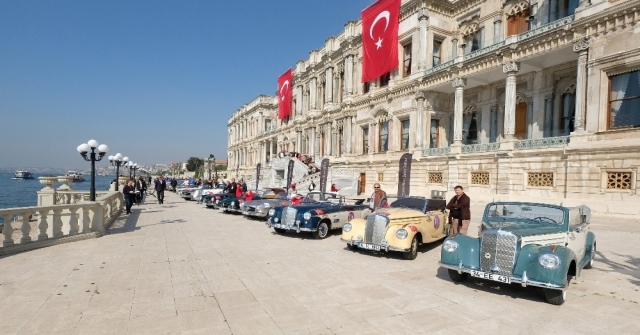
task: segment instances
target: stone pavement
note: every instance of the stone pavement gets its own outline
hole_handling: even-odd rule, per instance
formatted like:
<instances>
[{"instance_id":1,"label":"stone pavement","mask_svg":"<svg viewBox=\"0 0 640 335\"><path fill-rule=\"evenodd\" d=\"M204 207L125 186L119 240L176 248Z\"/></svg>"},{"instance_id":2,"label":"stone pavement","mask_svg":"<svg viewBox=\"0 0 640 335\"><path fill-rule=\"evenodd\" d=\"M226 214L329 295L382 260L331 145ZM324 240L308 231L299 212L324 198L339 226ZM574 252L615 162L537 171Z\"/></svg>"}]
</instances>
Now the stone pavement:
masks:
<instances>
[{"instance_id":1,"label":"stone pavement","mask_svg":"<svg viewBox=\"0 0 640 335\"><path fill-rule=\"evenodd\" d=\"M466 334L573 334L640 333L640 219L595 216L592 226L598 237L598 252L594 269L584 271L583 276L574 281L563 306L545 304L541 289L503 285L476 279L458 285L450 281L446 271L438 267L440 243L421 247L417 260L407 261L397 254L376 255L368 252L351 252L340 242L338 230L325 240L315 240L305 234L277 235L260 221L220 213L183 200L169 192L164 206L151 203L134 208L131 216L121 218L106 236L0 258L0 304L2 311L0 334L419 334L423 333ZM481 208L474 208L473 215L478 219Z\"/></svg>"}]
</instances>

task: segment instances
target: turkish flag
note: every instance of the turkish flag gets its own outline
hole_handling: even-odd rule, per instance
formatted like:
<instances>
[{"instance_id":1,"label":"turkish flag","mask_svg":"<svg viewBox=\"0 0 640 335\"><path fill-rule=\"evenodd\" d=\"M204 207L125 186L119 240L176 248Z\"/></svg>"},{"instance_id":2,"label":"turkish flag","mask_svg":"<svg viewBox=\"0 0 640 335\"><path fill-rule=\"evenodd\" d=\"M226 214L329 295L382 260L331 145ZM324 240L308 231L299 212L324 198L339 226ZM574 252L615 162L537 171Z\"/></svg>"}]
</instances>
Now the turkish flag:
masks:
<instances>
[{"instance_id":1,"label":"turkish flag","mask_svg":"<svg viewBox=\"0 0 640 335\"><path fill-rule=\"evenodd\" d=\"M377 78L390 71L398 67L399 63L398 56L398 39L399 15L401 0L380 0L371 6L362 11L362 35L363 59L362 82L367 82Z\"/></svg>"},{"instance_id":2,"label":"turkish flag","mask_svg":"<svg viewBox=\"0 0 640 335\"><path fill-rule=\"evenodd\" d=\"M291 68L278 78L278 99L279 111L278 118L283 119L291 115L292 89L292 82L293 78Z\"/></svg>"}]
</instances>

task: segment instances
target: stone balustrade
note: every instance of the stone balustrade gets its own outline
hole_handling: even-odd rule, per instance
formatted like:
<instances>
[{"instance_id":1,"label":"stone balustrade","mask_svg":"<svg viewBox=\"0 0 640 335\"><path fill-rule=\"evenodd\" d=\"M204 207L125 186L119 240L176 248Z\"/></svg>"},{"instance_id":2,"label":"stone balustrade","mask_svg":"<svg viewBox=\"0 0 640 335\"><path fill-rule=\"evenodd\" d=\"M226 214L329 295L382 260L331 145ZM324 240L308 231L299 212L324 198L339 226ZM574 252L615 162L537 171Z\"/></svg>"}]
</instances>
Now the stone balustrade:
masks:
<instances>
[{"instance_id":1,"label":"stone balustrade","mask_svg":"<svg viewBox=\"0 0 640 335\"><path fill-rule=\"evenodd\" d=\"M82 239L102 236L106 230L120 214L124 207L124 200L121 192L100 192L95 202L79 200L89 196L89 192L61 191L51 193L55 196L45 199L55 199L60 202L56 204L17 208L1 209L0 215L3 219L2 235L3 235L2 247L0 247L0 255L14 253ZM20 228L19 240L14 239L14 228ZM37 229L37 235L32 234L32 229ZM57 193L64 197L57 199ZM34 222L29 218L36 218Z\"/></svg>"}]
</instances>

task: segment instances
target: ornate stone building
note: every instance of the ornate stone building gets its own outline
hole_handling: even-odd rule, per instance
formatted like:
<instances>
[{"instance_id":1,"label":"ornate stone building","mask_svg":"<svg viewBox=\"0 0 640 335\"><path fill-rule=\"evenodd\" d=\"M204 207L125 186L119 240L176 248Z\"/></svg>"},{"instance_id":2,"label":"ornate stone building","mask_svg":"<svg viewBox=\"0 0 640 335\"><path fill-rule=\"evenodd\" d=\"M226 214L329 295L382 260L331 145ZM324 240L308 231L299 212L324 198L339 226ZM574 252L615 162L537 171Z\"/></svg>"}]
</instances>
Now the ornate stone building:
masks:
<instances>
[{"instance_id":1,"label":"ornate stone building","mask_svg":"<svg viewBox=\"0 0 640 335\"><path fill-rule=\"evenodd\" d=\"M454 185L461 184L474 201L507 200L529 200L569 204L586 203L596 211L640 214L640 197L636 194L640 159L640 0L403 0L400 15L399 46L400 67L372 82L361 84L361 21L349 21L340 35L328 37L322 49L312 50L308 59L297 63L294 69L293 115L284 122L277 120L277 98L261 96L234 113L229 120L229 170L248 175L259 161L268 167L270 161L279 151L293 151L311 155L317 161L328 156L333 166L352 169L359 174L359 191L369 194L375 181L390 193L396 193L398 157L407 152L413 153L412 193L426 195L435 190L452 192Z\"/></svg>"}]
</instances>

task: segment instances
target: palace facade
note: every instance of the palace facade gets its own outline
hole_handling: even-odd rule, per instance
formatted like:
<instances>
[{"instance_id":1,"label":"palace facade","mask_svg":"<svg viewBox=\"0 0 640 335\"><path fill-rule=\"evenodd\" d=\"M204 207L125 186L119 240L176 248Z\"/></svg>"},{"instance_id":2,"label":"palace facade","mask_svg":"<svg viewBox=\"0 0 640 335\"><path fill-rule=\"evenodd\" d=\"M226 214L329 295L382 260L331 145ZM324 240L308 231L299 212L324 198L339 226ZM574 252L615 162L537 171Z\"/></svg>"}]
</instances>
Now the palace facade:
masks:
<instances>
[{"instance_id":1,"label":"palace facade","mask_svg":"<svg viewBox=\"0 0 640 335\"><path fill-rule=\"evenodd\" d=\"M371 82L361 83L362 54L360 21L349 21L340 35L328 37L321 49L311 51L308 60L298 61L294 69L293 114L286 120L277 120L277 97L262 95L233 113L228 122L229 171L241 175L252 175L258 162L267 170L279 152L298 152L310 155L317 162L328 157L333 168L352 169L358 177L357 190L370 195L374 183L379 182L388 193L396 193L399 157L406 152L413 153L411 193L429 196L432 191L447 191L446 197L453 196L453 186L460 184L474 201L524 200L587 205L599 212L640 214L640 198L637 193L640 158L640 0L403 0L401 5L398 49L400 67Z\"/></svg>"}]
</instances>

